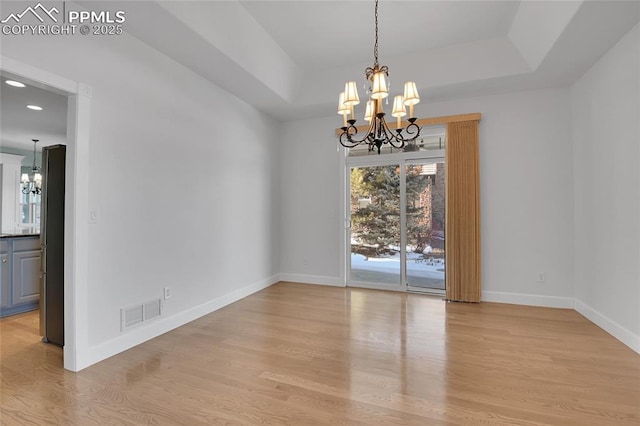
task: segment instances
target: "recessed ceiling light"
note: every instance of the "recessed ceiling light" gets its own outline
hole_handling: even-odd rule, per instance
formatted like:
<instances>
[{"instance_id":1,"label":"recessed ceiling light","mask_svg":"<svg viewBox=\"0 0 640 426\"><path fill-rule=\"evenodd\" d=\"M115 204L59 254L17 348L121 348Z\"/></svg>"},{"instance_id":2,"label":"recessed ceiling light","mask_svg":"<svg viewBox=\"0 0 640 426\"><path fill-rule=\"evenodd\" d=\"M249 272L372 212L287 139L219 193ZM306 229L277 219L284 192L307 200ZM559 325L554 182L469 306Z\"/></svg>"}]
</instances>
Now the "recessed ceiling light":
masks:
<instances>
[{"instance_id":1,"label":"recessed ceiling light","mask_svg":"<svg viewBox=\"0 0 640 426\"><path fill-rule=\"evenodd\" d=\"M10 86L23 88L26 87L25 84L22 83L17 81L10 80L6 80L6 84L10 85Z\"/></svg>"},{"instance_id":2,"label":"recessed ceiling light","mask_svg":"<svg viewBox=\"0 0 640 426\"><path fill-rule=\"evenodd\" d=\"M27 105L27 108L32 110L41 111L43 108L39 106L35 105Z\"/></svg>"}]
</instances>

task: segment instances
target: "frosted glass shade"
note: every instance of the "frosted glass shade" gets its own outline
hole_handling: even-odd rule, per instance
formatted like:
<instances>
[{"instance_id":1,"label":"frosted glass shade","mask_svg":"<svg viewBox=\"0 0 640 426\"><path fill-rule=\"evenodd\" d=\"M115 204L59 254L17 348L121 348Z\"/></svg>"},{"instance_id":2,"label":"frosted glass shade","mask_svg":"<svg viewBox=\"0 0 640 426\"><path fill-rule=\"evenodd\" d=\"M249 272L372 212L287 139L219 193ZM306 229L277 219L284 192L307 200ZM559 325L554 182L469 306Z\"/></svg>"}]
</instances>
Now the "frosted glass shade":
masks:
<instances>
[{"instance_id":1,"label":"frosted glass shade","mask_svg":"<svg viewBox=\"0 0 640 426\"><path fill-rule=\"evenodd\" d=\"M28 183L29 181L29 179L28 174L24 173L21 176L21 182L24 183Z\"/></svg>"},{"instance_id":2,"label":"frosted glass shade","mask_svg":"<svg viewBox=\"0 0 640 426\"><path fill-rule=\"evenodd\" d=\"M402 117L406 115L407 114L404 102L403 96L399 95L398 95L394 97L394 100L392 114L390 114L394 117Z\"/></svg>"},{"instance_id":3,"label":"frosted glass shade","mask_svg":"<svg viewBox=\"0 0 640 426\"><path fill-rule=\"evenodd\" d=\"M345 88L344 104L348 106L355 105L359 104L360 102L357 90L356 81L351 81L346 83Z\"/></svg>"},{"instance_id":4,"label":"frosted glass shade","mask_svg":"<svg viewBox=\"0 0 640 426\"><path fill-rule=\"evenodd\" d=\"M40 182L41 184L42 179L42 175L38 173L37 172L34 176L34 181L39 184Z\"/></svg>"},{"instance_id":5,"label":"frosted glass shade","mask_svg":"<svg viewBox=\"0 0 640 426\"><path fill-rule=\"evenodd\" d=\"M341 92L339 96L338 108L337 113L341 115L345 115L349 114L350 110L350 108L344 104L344 100L345 94L344 92Z\"/></svg>"},{"instance_id":6,"label":"frosted glass shade","mask_svg":"<svg viewBox=\"0 0 640 426\"><path fill-rule=\"evenodd\" d=\"M380 71L373 74L372 79L372 86L371 99L383 99L389 96L385 73Z\"/></svg>"},{"instance_id":7,"label":"frosted glass shade","mask_svg":"<svg viewBox=\"0 0 640 426\"><path fill-rule=\"evenodd\" d=\"M415 82L409 81L404 84L404 105L414 105L420 102L420 99Z\"/></svg>"}]
</instances>

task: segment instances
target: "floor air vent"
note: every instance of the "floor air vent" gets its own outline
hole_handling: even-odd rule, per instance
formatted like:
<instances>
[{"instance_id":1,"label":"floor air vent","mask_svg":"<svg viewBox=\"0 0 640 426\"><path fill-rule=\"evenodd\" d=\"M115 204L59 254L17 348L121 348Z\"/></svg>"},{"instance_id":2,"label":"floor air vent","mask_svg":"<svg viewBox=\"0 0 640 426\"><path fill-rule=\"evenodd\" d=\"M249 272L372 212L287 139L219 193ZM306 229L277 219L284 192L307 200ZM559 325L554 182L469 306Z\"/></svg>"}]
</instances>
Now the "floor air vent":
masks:
<instances>
[{"instance_id":1,"label":"floor air vent","mask_svg":"<svg viewBox=\"0 0 640 426\"><path fill-rule=\"evenodd\" d=\"M162 315L162 299L159 298L140 304L121 309L121 327L122 331L134 326Z\"/></svg>"}]
</instances>

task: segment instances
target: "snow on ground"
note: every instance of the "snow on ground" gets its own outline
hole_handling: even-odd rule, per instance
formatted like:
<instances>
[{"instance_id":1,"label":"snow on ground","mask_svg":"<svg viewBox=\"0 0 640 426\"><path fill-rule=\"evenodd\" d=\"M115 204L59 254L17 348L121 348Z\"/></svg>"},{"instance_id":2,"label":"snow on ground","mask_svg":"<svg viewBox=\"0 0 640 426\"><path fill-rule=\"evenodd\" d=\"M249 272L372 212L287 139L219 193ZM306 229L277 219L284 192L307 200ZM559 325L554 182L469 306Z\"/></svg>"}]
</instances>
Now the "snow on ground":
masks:
<instances>
[{"instance_id":1,"label":"snow on ground","mask_svg":"<svg viewBox=\"0 0 640 426\"><path fill-rule=\"evenodd\" d=\"M400 257L399 252L392 256L378 257L366 257L360 254L355 253L351 253L351 268L354 270L362 270L375 272L394 273L399 274L400 268ZM407 253L407 275L417 277L444 279L444 261L440 259L433 259L433 262L425 261L422 254L412 253Z\"/></svg>"}]
</instances>

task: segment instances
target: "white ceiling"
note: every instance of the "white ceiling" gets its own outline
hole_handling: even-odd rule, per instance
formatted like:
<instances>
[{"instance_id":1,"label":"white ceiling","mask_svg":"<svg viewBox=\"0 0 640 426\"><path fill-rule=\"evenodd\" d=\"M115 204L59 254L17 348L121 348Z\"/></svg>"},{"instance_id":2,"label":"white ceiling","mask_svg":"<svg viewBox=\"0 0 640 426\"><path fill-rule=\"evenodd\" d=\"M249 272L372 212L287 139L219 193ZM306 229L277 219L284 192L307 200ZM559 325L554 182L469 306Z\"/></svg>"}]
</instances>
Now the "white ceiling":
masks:
<instances>
[{"instance_id":1,"label":"white ceiling","mask_svg":"<svg viewBox=\"0 0 640 426\"><path fill-rule=\"evenodd\" d=\"M33 149L32 139L39 139L37 146L39 152L42 146L46 146L66 143L67 97L32 85L26 81L22 82L28 85L23 88L11 87L4 82L8 79L21 81L19 78L0 74L0 142L3 147L8 147L29 150ZM43 111L34 111L26 108L26 105L35 105L43 107Z\"/></svg>"},{"instance_id":2,"label":"white ceiling","mask_svg":"<svg viewBox=\"0 0 640 426\"><path fill-rule=\"evenodd\" d=\"M348 80L362 80L364 68L373 64L373 1L213 1L123 1L77 0L76 5L90 9L127 11L123 30L280 121L335 114L338 94ZM406 80L416 80L422 99L416 110L420 117L431 103L441 100L549 87L567 87L575 81L640 20L640 1L595 0L415 1L381 0L379 8L380 34L379 49L380 63L389 67L394 95ZM24 133L14 135L14 140L25 137Z\"/></svg>"},{"instance_id":3,"label":"white ceiling","mask_svg":"<svg viewBox=\"0 0 640 426\"><path fill-rule=\"evenodd\" d=\"M334 68L336 63L350 63L371 62L373 53L374 31L374 2L352 1L241 1L242 5L302 70ZM394 2L382 1L379 6L379 53L381 58L426 49L440 48L479 40L506 37L521 1L430 1Z\"/></svg>"},{"instance_id":4,"label":"white ceiling","mask_svg":"<svg viewBox=\"0 0 640 426\"><path fill-rule=\"evenodd\" d=\"M277 119L285 120L332 115L345 81L362 79L364 68L373 64L373 1L231 1L104 2L79 1L85 7L121 8L127 12L126 31L204 77ZM380 33L379 50L380 64L389 66L393 90L399 90L405 80L416 80L423 102L416 108L419 116L431 102L448 99L539 88L566 87L577 79L640 20L640 2L607 0L533 1L409 1L381 0L379 8Z\"/></svg>"}]
</instances>

